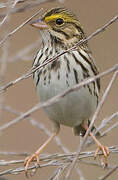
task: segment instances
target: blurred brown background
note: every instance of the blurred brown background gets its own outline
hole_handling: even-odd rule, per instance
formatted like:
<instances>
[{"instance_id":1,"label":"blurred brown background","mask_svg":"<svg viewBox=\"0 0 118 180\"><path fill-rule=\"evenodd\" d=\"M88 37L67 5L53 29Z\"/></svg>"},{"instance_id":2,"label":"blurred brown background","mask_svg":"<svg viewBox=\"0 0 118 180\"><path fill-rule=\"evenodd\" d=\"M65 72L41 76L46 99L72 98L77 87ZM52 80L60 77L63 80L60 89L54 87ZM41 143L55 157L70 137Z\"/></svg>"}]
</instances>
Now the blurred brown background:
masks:
<instances>
[{"instance_id":1,"label":"blurred brown background","mask_svg":"<svg viewBox=\"0 0 118 180\"><path fill-rule=\"evenodd\" d=\"M8 30L2 26L1 27L0 39L2 39L6 33L12 30L18 26L42 7L44 9L41 13L50 8L60 6L64 6L70 9L77 14L80 20L83 25L85 32L89 35L104 24L118 13L118 0L110 1L106 0L102 1L94 0L89 1L77 0L65 0L64 4L60 4L59 2L55 2L42 4L21 13L16 13L11 15L7 26ZM8 61L4 76L5 80L5 84L12 80L17 78L26 72L31 67L33 59L32 57L35 55L40 46L35 48L35 49L26 55L23 59L19 58L14 62L10 62L15 55L20 51L37 40L40 36L38 31L27 24L20 30L13 35L8 41L9 46L8 49L7 61ZM8 151L25 152L23 151L33 152L48 138L47 135L38 128L33 126L25 119L20 122L4 131L0 135L0 151ZM90 47L96 60L97 65L98 65L101 72L111 67L118 62L118 21L112 25L104 32L89 41ZM3 105L8 105L17 110L22 112L26 111L35 105L38 101L38 100L33 83L32 77L22 81L8 89L4 94L0 96L3 100ZM97 121L98 125L102 119L110 115L118 110L118 80L116 80L104 105ZM62 127L59 136L64 144L68 147L70 151L76 151L79 143L79 137L74 137L71 129L66 127ZM104 175L108 171L97 167L83 164L80 164L80 167L84 176L88 180L93 180L100 176ZM118 144L117 137L117 128L115 128L105 137L101 140L105 145L110 146ZM55 168L47 168L39 169L35 176L32 177L32 180L40 179L40 180L49 178ZM32 115L38 122L43 122L46 127L51 130L51 123L41 109L40 111L33 113ZM8 111L1 110L0 121L0 125L1 125L12 120L16 117L15 115L7 112ZM52 141L44 152L49 153L62 152L62 150ZM14 175L5 176L10 180L14 180L26 179L23 173L19 175ZM111 75L110 75L102 79L102 87L101 94L102 94L110 79ZM112 166L113 165L117 164L118 155L115 154L110 156L109 160ZM116 172L107 179L109 180L118 180L118 172ZM4 159L8 160L11 157L0 155L0 160ZM0 63L3 56L3 47L0 50ZM80 178L73 173L73 180L79 179ZM88 149L95 149L96 146L92 146ZM4 169L8 169L8 167L5 168L1 167L0 171ZM13 157L10 159L18 159L17 157ZM4 12L0 8L0 13ZM112 121L114 122L117 121L117 118ZM0 0L1 3L6 1ZM13 168L10 165L9 168Z\"/></svg>"}]
</instances>

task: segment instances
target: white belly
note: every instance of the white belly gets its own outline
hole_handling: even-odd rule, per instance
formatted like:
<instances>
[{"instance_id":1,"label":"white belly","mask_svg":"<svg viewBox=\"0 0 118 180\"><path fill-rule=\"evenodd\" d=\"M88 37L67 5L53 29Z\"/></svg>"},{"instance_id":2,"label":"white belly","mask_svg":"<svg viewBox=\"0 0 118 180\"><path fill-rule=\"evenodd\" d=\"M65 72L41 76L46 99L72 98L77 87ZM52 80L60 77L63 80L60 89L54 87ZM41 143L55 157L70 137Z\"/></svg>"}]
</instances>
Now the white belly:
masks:
<instances>
[{"instance_id":1,"label":"white belly","mask_svg":"<svg viewBox=\"0 0 118 180\"><path fill-rule=\"evenodd\" d=\"M89 118L95 110L97 105L97 98L93 95L91 95L88 88L86 87L87 88L82 87L80 90L70 93L67 95L57 103L45 108L44 109L50 119L64 125L73 127L81 124L83 120L88 120ZM58 71L56 72L51 71L51 81L49 81L49 76L48 71L46 75L47 77L45 81L44 80L44 76L42 76L41 74L39 83L37 87L37 92L40 97L40 101L42 102L47 100L54 96L59 94L63 92L69 88L76 84L76 83L73 71L68 75L68 77L67 79L66 72L66 68L65 68L63 63L62 62L62 66L64 69L63 73L60 74L60 78L58 81ZM79 77L81 80L81 74L80 72ZM79 71L81 72L78 67L78 73ZM35 81L37 80L34 77Z\"/></svg>"}]
</instances>

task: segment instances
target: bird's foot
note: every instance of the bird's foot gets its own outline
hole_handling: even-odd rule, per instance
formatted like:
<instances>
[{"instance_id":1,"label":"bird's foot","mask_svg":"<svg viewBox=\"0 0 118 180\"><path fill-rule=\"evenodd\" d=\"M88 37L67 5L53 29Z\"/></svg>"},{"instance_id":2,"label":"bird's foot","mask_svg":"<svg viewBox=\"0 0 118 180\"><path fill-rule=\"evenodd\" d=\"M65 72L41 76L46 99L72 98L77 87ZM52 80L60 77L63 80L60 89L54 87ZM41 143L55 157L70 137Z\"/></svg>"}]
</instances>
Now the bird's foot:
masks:
<instances>
[{"instance_id":1,"label":"bird's foot","mask_svg":"<svg viewBox=\"0 0 118 180\"><path fill-rule=\"evenodd\" d=\"M94 156L95 160L97 156L100 151L103 153L104 157L104 162L106 168L108 165L108 158L110 151L109 153L109 148L106 146L104 146L100 144L96 150Z\"/></svg>"},{"instance_id":2,"label":"bird's foot","mask_svg":"<svg viewBox=\"0 0 118 180\"><path fill-rule=\"evenodd\" d=\"M48 140L37 150L34 154L26 158L24 162L25 170L25 174L27 178L28 176L28 168L31 162L35 160L36 160L38 165L40 166L39 157L40 154L43 150L49 143L51 141L52 141L53 138L57 135L58 131L57 132L52 134L52 136L50 136Z\"/></svg>"},{"instance_id":3,"label":"bird's foot","mask_svg":"<svg viewBox=\"0 0 118 180\"><path fill-rule=\"evenodd\" d=\"M28 176L28 168L31 162L35 161L35 159L37 163L40 167L39 154L35 152L35 153L30 156L27 157L24 162L25 170L25 174L27 178Z\"/></svg>"}]
</instances>

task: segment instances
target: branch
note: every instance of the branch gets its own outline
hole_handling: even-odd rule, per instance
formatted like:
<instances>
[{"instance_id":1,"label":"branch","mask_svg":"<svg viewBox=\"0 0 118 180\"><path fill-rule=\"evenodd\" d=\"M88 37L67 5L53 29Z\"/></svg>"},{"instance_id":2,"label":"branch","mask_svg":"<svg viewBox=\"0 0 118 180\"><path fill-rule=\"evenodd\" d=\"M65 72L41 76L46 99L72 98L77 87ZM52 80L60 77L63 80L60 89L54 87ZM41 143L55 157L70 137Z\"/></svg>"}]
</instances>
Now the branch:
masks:
<instances>
[{"instance_id":1,"label":"branch","mask_svg":"<svg viewBox=\"0 0 118 180\"><path fill-rule=\"evenodd\" d=\"M25 25L28 23L36 16L42 11L42 8L39 10L33 15L25 21L12 31L5 36L0 42L0 48L2 44L11 36L19 30Z\"/></svg>"},{"instance_id":2,"label":"branch","mask_svg":"<svg viewBox=\"0 0 118 180\"><path fill-rule=\"evenodd\" d=\"M25 74L15 80L10 82L6 85L1 87L0 90L1 92L2 90L2 92L6 90L10 87L14 85L20 81L29 77L36 71L40 68L41 68L50 63L54 61L59 57L70 51L74 51L77 47L78 46L82 44L87 42L89 40L97 35L104 30L110 25L116 21L118 20L118 16L115 16L115 17L110 20L110 21L100 28L98 29L87 38L80 41L74 46L71 48L58 54L58 55L52 58L49 58L46 62L41 65L37 66L36 68L32 68Z\"/></svg>"},{"instance_id":3,"label":"branch","mask_svg":"<svg viewBox=\"0 0 118 180\"><path fill-rule=\"evenodd\" d=\"M107 178L108 177L112 174L114 174L112 173L118 169L118 165L116 166L109 171L104 177L101 177L98 179L102 180L106 180Z\"/></svg>"},{"instance_id":4,"label":"branch","mask_svg":"<svg viewBox=\"0 0 118 180\"><path fill-rule=\"evenodd\" d=\"M10 11L11 14L17 13L21 13L27 10L29 10L33 8L38 6L39 5L43 4L47 2L50 3L56 1L60 1L58 2L62 3L65 1L63 0L31 0L33 1L27 0L20 0L16 3L18 4L19 2L19 4L23 3L23 6L18 8L15 8ZM7 3L1 3L0 6L0 8L4 8L9 4ZM6 15L6 13L0 13L0 18L4 18Z\"/></svg>"},{"instance_id":5,"label":"branch","mask_svg":"<svg viewBox=\"0 0 118 180\"><path fill-rule=\"evenodd\" d=\"M54 171L54 173L51 175L51 177L48 178L48 180L58 180L59 178L62 175L62 173L64 173L65 170L68 168L69 165L69 163L65 165L63 165L63 166L59 167ZM82 178L80 177L80 178ZM80 180L81 180L81 179Z\"/></svg>"},{"instance_id":6,"label":"branch","mask_svg":"<svg viewBox=\"0 0 118 180\"><path fill-rule=\"evenodd\" d=\"M40 43L41 43L39 39L35 42L33 43L32 43L29 45L25 47L14 55L14 56L9 57L8 63L9 62L14 62L18 60L20 60L20 62L23 58L24 60L24 56L25 58L27 54L31 51L37 47L39 47Z\"/></svg>"},{"instance_id":7,"label":"branch","mask_svg":"<svg viewBox=\"0 0 118 180\"><path fill-rule=\"evenodd\" d=\"M96 133L106 126L106 125L110 123L112 119L118 116L118 111L112 114L112 115L107 118L103 119L101 123L97 129ZM117 126L118 126L118 122L117 122L114 124L109 128L102 133L101 132L101 137L105 136L107 133Z\"/></svg>"},{"instance_id":8,"label":"branch","mask_svg":"<svg viewBox=\"0 0 118 180\"><path fill-rule=\"evenodd\" d=\"M37 168L42 168L50 166L58 167L60 169L62 167L66 166L68 167L72 162L74 158L75 160L76 154L77 153L71 153L61 154L55 153L57 154L46 155L48 154L41 154L40 156L40 160L42 163L41 162L40 167L36 164L32 166L28 167L28 170L37 170ZM0 172L0 176L14 174L18 174L22 172L24 172L24 167L19 167L15 169L11 168L7 170L3 171ZM84 163L84 159L90 158L89 159L94 157L94 155L95 151L88 151L86 152L81 152L79 157L77 161L80 163ZM24 159L20 160L13 160L5 161L1 160L0 162L0 166L18 165L19 164L24 163ZM114 146L115 147L109 147L110 151L110 153L118 153L118 148ZM89 161L89 165L96 166L96 165L102 167L100 164L94 164ZM10 151L8 154L12 155ZM108 166L108 168L113 168L110 166ZM100 152L99 155L101 154ZM85 163L87 163L86 161Z\"/></svg>"}]
</instances>

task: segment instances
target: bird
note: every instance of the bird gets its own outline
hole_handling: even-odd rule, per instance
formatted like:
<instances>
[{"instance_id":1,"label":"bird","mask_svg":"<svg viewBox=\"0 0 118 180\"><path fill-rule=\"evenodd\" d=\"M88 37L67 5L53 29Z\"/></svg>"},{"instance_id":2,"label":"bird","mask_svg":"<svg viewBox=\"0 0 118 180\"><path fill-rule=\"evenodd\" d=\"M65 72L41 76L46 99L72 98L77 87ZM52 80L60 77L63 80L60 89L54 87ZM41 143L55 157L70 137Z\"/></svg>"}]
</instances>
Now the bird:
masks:
<instances>
[{"instance_id":1,"label":"bird","mask_svg":"<svg viewBox=\"0 0 118 180\"><path fill-rule=\"evenodd\" d=\"M71 48L77 44L80 40L86 39L86 35L80 22L75 14L71 10L61 7L57 7L49 10L43 15L38 19L34 20L31 25L39 30L42 40L42 44L34 59L33 68L48 62L48 59L57 56L61 52L65 51L67 52L58 57L53 61L44 66L33 73L33 78L37 93L40 99L40 102L44 102L63 92L68 89L90 77L97 75L99 71L88 45L88 42L81 44L74 49L74 51L67 51L70 47ZM68 94L58 102L50 105L51 106L44 107L44 111L52 122L53 126L53 133L45 143L33 154L25 159L25 172L27 173L30 163L35 160L40 164L40 160L39 155L59 132L60 130L60 126L63 125L73 128L74 135L80 136L84 136L89 126L91 117L95 111L97 107L99 101L100 89L100 80L99 78L92 82L84 86L77 91L74 91ZM100 150L104 156L104 160L106 167L108 164L108 159L109 151L108 147L103 145L98 141L97 137L93 135L92 131L96 128L94 126L89 134L93 139L97 145L94 157L96 158Z\"/></svg>"}]
</instances>

